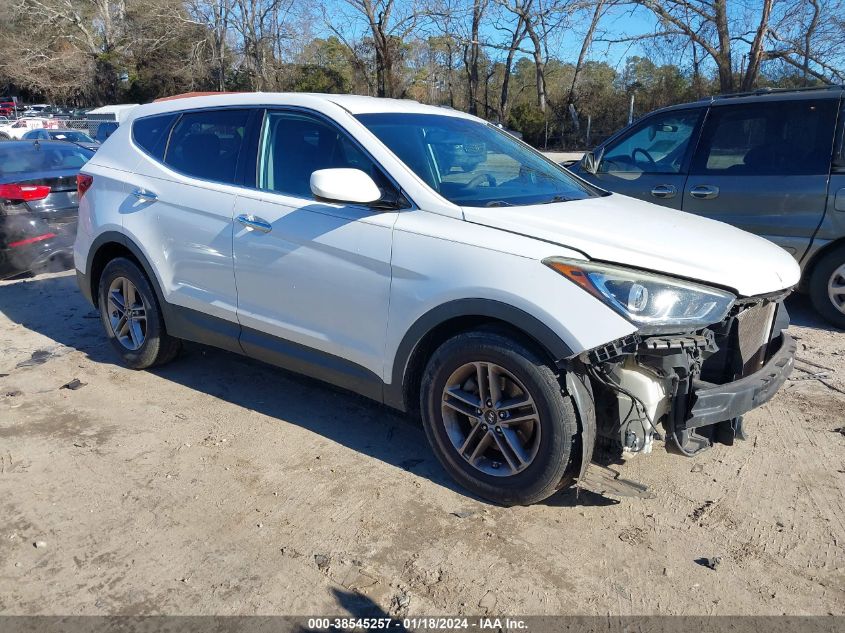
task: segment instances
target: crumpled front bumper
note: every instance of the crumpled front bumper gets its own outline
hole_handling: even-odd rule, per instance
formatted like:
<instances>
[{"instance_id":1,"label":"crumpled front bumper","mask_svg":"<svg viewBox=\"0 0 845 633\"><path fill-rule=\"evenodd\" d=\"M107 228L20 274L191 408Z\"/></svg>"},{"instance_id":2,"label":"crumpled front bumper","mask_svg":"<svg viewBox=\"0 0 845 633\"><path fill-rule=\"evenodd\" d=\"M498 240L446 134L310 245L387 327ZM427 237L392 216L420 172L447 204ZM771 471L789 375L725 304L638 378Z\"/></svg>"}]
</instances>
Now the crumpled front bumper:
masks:
<instances>
[{"instance_id":1,"label":"crumpled front bumper","mask_svg":"<svg viewBox=\"0 0 845 633\"><path fill-rule=\"evenodd\" d=\"M682 423L684 428L691 429L707 426L735 418L769 401L789 377L793 369L796 350L796 342L789 334L782 332L779 337L780 345L761 369L733 382L717 385L701 381L695 381L692 396L692 405L686 420ZM770 344L777 345L777 338Z\"/></svg>"}]
</instances>

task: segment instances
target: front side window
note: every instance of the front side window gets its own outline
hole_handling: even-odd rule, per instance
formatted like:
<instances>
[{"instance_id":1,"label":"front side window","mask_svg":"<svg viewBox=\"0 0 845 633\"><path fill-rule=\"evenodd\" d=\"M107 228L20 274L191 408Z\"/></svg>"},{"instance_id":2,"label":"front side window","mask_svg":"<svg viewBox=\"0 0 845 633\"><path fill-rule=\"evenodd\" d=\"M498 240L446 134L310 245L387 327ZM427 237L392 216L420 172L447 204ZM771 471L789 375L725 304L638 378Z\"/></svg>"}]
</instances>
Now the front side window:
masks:
<instances>
[{"instance_id":1,"label":"front side window","mask_svg":"<svg viewBox=\"0 0 845 633\"><path fill-rule=\"evenodd\" d=\"M171 133L164 160L165 164L187 175L206 180L235 185L236 166L239 154L243 145L245 130L250 110L224 109L222 110L207 110L184 113L175 125Z\"/></svg>"},{"instance_id":2,"label":"front side window","mask_svg":"<svg viewBox=\"0 0 845 633\"><path fill-rule=\"evenodd\" d=\"M701 109L674 111L652 116L635 127L624 137L606 148L599 172L644 173L678 174L682 170L684 158L693 133L701 114Z\"/></svg>"},{"instance_id":3,"label":"front side window","mask_svg":"<svg viewBox=\"0 0 845 633\"><path fill-rule=\"evenodd\" d=\"M692 173L718 175L820 175L829 173L837 104L835 100L810 101L802 100L715 107L711 108L692 167Z\"/></svg>"},{"instance_id":4,"label":"front side window","mask_svg":"<svg viewBox=\"0 0 845 633\"><path fill-rule=\"evenodd\" d=\"M260 189L311 199L310 178L314 171L331 168L349 168L358 169L368 174L383 191L391 187L381 171L369 157L340 130L319 118L304 113L284 111L269 111L265 118L262 133L262 142L258 169Z\"/></svg>"},{"instance_id":5,"label":"front side window","mask_svg":"<svg viewBox=\"0 0 845 633\"><path fill-rule=\"evenodd\" d=\"M448 200L461 206L484 207L527 205L587 198L597 194L571 176L566 171L506 133L490 125L461 117L432 114L381 113L358 115L358 119L403 162L434 190Z\"/></svg>"}]
</instances>

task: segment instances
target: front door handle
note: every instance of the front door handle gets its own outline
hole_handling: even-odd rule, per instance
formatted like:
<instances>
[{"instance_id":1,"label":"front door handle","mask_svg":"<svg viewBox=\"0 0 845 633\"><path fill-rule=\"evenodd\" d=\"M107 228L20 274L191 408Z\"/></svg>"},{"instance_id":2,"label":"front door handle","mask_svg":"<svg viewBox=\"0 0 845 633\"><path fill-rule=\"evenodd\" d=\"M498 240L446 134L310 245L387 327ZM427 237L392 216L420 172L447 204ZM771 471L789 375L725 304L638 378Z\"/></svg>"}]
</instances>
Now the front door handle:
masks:
<instances>
[{"instance_id":1,"label":"front door handle","mask_svg":"<svg viewBox=\"0 0 845 633\"><path fill-rule=\"evenodd\" d=\"M142 202L149 203L156 202L158 198L157 194L142 188L136 188L132 193L132 195Z\"/></svg>"},{"instance_id":2,"label":"front door handle","mask_svg":"<svg viewBox=\"0 0 845 633\"><path fill-rule=\"evenodd\" d=\"M719 196L719 187L708 185L698 185L691 188L689 194L696 199L713 199Z\"/></svg>"},{"instance_id":3,"label":"front door handle","mask_svg":"<svg viewBox=\"0 0 845 633\"><path fill-rule=\"evenodd\" d=\"M676 190L675 186L671 185L656 185L651 191L651 195L654 197L664 199L674 198L676 194Z\"/></svg>"},{"instance_id":4,"label":"front door handle","mask_svg":"<svg viewBox=\"0 0 845 633\"><path fill-rule=\"evenodd\" d=\"M247 228L247 230L255 230L264 233L268 233L272 230L272 226L270 223L263 219L250 214L242 214L236 217L237 221Z\"/></svg>"}]
</instances>

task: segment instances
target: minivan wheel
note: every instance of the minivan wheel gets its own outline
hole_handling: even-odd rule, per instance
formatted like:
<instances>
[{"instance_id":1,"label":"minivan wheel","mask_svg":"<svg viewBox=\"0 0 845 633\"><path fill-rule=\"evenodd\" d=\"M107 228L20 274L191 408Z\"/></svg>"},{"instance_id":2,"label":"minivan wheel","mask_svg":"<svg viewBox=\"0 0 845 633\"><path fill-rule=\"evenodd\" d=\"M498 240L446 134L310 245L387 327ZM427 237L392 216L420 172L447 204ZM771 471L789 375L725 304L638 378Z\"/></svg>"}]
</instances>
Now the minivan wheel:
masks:
<instances>
[{"instance_id":1,"label":"minivan wheel","mask_svg":"<svg viewBox=\"0 0 845 633\"><path fill-rule=\"evenodd\" d=\"M558 376L534 350L520 341L497 332L479 330L458 335L442 344L429 360L422 379L421 408L424 429L434 452L449 474L462 485L483 498L506 505L526 505L543 500L568 483L574 474L571 454L578 431L576 414L571 401L562 391Z\"/></svg>"},{"instance_id":2,"label":"minivan wheel","mask_svg":"<svg viewBox=\"0 0 845 633\"><path fill-rule=\"evenodd\" d=\"M822 257L814 266L809 285L811 300L816 310L829 322L839 328L845 329L845 245L831 251Z\"/></svg>"},{"instance_id":3,"label":"minivan wheel","mask_svg":"<svg viewBox=\"0 0 845 633\"><path fill-rule=\"evenodd\" d=\"M180 342L166 333L157 298L147 278L135 263L125 258L116 258L106 265L99 280L98 301L102 324L112 345L129 368L143 369L168 362L176 356L180 347Z\"/></svg>"}]
</instances>

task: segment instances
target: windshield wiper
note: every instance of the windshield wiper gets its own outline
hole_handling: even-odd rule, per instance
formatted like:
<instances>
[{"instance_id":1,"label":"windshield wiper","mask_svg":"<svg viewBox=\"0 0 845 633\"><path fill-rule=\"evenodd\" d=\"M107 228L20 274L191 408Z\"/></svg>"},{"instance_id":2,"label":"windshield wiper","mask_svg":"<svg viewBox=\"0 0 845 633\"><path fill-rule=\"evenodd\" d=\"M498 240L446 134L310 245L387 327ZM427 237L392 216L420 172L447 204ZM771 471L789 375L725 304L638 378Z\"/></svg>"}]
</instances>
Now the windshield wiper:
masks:
<instances>
[{"instance_id":1,"label":"windshield wiper","mask_svg":"<svg viewBox=\"0 0 845 633\"><path fill-rule=\"evenodd\" d=\"M537 204L550 204L560 202L567 202L572 201L576 198L572 198L560 195L556 195L550 199L543 201Z\"/></svg>"},{"instance_id":2,"label":"windshield wiper","mask_svg":"<svg viewBox=\"0 0 845 633\"><path fill-rule=\"evenodd\" d=\"M485 204L485 207L506 207L513 206L513 205L507 202L499 200L495 200L489 202Z\"/></svg>"}]
</instances>

